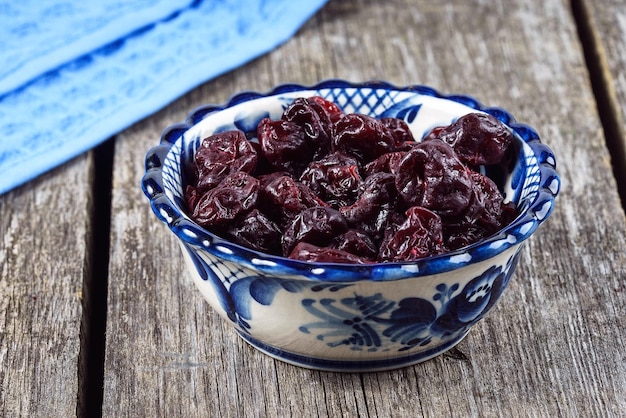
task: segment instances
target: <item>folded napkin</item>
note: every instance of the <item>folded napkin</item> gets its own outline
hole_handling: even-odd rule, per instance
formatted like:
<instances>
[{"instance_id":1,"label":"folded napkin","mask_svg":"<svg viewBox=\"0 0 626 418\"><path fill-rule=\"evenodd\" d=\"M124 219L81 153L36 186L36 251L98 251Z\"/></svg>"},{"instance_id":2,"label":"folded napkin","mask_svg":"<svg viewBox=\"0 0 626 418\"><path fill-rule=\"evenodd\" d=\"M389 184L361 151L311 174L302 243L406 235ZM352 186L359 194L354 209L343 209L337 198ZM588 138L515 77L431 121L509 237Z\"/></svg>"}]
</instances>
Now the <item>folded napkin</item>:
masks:
<instances>
[{"instance_id":1,"label":"folded napkin","mask_svg":"<svg viewBox=\"0 0 626 418\"><path fill-rule=\"evenodd\" d=\"M325 0L298 2L291 0L110 0L87 2L83 0L21 0L17 2L0 1L0 101L0 194L33 178L89 149L164 106L191 89L274 48L291 37L302 24L324 4Z\"/></svg>"}]
</instances>

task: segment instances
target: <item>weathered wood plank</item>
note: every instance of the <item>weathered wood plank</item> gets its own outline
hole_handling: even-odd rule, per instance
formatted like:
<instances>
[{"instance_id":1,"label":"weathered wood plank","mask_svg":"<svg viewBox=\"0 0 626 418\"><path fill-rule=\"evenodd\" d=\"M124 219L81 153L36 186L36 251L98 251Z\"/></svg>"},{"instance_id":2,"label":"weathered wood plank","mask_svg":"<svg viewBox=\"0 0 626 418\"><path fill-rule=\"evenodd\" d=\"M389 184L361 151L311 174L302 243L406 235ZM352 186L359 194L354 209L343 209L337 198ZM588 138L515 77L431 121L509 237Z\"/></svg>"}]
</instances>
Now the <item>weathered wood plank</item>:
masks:
<instances>
[{"instance_id":1,"label":"weathered wood plank","mask_svg":"<svg viewBox=\"0 0 626 418\"><path fill-rule=\"evenodd\" d=\"M287 44L240 69L204 85L119 136L116 145L112 238L103 415L230 416L577 416L618 415L626 409L625 306L623 300L626 272L625 240L626 227L570 6L565 0L527 0L505 5L479 0L446 2L408 1L369 2L352 0L331 2ZM533 125L557 154L564 187L553 217L526 246L515 278L497 308L452 352L417 366L385 373L357 374L322 373L295 368L263 356L246 345L208 308L188 278L181 276L182 262L176 242L155 219L138 188L145 151L157 142L161 129L184 118L188 110L206 102L221 102L239 90L266 90L276 83L293 82L308 84L335 77L353 80L384 79L397 84L427 84L446 92L470 93L486 103L506 107L522 121Z\"/></svg>"},{"instance_id":2,"label":"weathered wood plank","mask_svg":"<svg viewBox=\"0 0 626 418\"><path fill-rule=\"evenodd\" d=\"M0 229L2 236L0 240L0 417L30 417L75 416L77 408L83 282L88 264L89 215L91 202L90 183L92 166L90 156L86 154L30 183L0 197Z\"/></svg>"},{"instance_id":3,"label":"weathered wood plank","mask_svg":"<svg viewBox=\"0 0 626 418\"><path fill-rule=\"evenodd\" d=\"M626 42L626 3L618 0L600 1L574 0L573 5L578 18L582 23L580 27L582 36L585 42L588 66L592 75L595 79L594 90L597 97L598 107L602 120L611 154L622 202L626 202L626 111L624 107L626 100L626 80L624 76L626 61L623 52Z\"/></svg>"}]
</instances>

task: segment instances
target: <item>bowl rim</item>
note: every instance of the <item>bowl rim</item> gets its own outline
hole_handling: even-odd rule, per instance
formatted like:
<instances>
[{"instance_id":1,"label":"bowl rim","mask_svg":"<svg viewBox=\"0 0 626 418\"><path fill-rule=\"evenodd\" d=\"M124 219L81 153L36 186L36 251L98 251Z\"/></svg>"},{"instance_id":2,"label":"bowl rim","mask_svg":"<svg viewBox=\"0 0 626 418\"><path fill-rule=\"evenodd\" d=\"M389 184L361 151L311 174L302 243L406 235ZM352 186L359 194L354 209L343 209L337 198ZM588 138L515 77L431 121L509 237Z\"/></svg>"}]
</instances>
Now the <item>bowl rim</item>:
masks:
<instances>
[{"instance_id":1,"label":"bowl rim","mask_svg":"<svg viewBox=\"0 0 626 418\"><path fill-rule=\"evenodd\" d=\"M296 84L281 84L264 93L252 91L244 91L231 96L227 102L221 105L209 104L198 107L191 111L184 122L171 125L163 131L159 144L148 151L145 158L145 173L142 178L141 187L149 201L153 212L184 244L203 249L215 256L234 263L240 263L263 274L273 276L296 276L306 279L325 282L385 281L419 277L447 272L492 258L522 243L531 236L553 211L555 198L560 190L560 179L556 171L556 159L550 148L543 144L537 132L528 125L517 122L509 112L499 107L486 107L472 96L459 94L443 94L430 87L417 84L400 87L384 81L373 80L359 83L338 79L329 79L311 86ZM259 252L233 243L206 230L191 220L167 195L163 184L162 171L163 164L174 143L188 130L208 115L248 101L288 93L336 88L365 88L412 92L440 99L452 101L494 116L508 126L522 140L528 145L536 157L540 176L535 198L512 222L492 236L458 250L413 261L356 264L307 262Z\"/></svg>"}]
</instances>

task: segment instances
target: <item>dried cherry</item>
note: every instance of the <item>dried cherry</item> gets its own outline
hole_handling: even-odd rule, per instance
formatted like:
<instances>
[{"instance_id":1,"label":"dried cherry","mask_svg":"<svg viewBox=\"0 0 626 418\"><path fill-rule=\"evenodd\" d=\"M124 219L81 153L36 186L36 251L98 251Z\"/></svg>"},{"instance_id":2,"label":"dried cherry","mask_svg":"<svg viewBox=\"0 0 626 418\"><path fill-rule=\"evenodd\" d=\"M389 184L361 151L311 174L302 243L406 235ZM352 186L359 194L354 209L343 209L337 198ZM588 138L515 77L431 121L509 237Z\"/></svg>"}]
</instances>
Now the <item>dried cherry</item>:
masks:
<instances>
[{"instance_id":1,"label":"dried cherry","mask_svg":"<svg viewBox=\"0 0 626 418\"><path fill-rule=\"evenodd\" d=\"M382 209L391 209L395 208L398 195L395 186L395 176L389 173L379 172L368 177L359 188L360 192L356 201L351 205L342 206L339 210L346 219L350 225L357 226L375 219Z\"/></svg>"},{"instance_id":2,"label":"dried cherry","mask_svg":"<svg viewBox=\"0 0 626 418\"><path fill-rule=\"evenodd\" d=\"M364 175L367 176L380 172L396 174L398 171L400 162L404 157L408 151L396 151L384 154L364 166L363 169Z\"/></svg>"},{"instance_id":3,"label":"dried cherry","mask_svg":"<svg viewBox=\"0 0 626 418\"><path fill-rule=\"evenodd\" d=\"M442 222L440 217L435 213L425 208L416 206L407 210L407 219L380 249L379 259L383 261L410 261L429 256L443 253L445 250L443 243Z\"/></svg>"},{"instance_id":4,"label":"dried cherry","mask_svg":"<svg viewBox=\"0 0 626 418\"><path fill-rule=\"evenodd\" d=\"M408 125L402 119L390 118L377 119L362 114L346 114L334 103L317 96L296 99L287 107L279 120L262 119L256 129L257 142L247 140L246 133L238 131L223 132L204 139L196 154L190 184L186 186L185 196L190 215L202 226L238 244L258 251L311 262L358 263L410 261L465 247L493 234L512 221L517 213L514 203L505 203L496 183L477 169L481 166L495 178L506 172L513 134L493 116L478 114L465 115L451 125L434 128L420 143L415 141Z\"/></svg>"},{"instance_id":5,"label":"dried cherry","mask_svg":"<svg viewBox=\"0 0 626 418\"><path fill-rule=\"evenodd\" d=\"M397 141L387 128L376 119L370 116L356 113L352 113L344 116L335 123L335 133L332 140L332 149L335 151L340 151L354 156L364 163L371 161L388 152L394 151L396 147Z\"/></svg>"},{"instance_id":6,"label":"dried cherry","mask_svg":"<svg viewBox=\"0 0 626 418\"><path fill-rule=\"evenodd\" d=\"M265 215L257 209L252 209L251 211L238 218L234 224L227 229L227 236L234 242L238 244L258 251L277 255L281 255L281 246L280 239L282 234L277 225L273 222Z\"/></svg>"},{"instance_id":7,"label":"dried cherry","mask_svg":"<svg viewBox=\"0 0 626 418\"><path fill-rule=\"evenodd\" d=\"M313 96L308 99L311 101L313 101L321 105L325 109L329 116L332 123L334 123L344 116L344 112L334 103L323 98L319 96Z\"/></svg>"},{"instance_id":8,"label":"dried cherry","mask_svg":"<svg viewBox=\"0 0 626 418\"><path fill-rule=\"evenodd\" d=\"M303 127L294 122L282 120L274 121L268 118L264 118L259 124L257 130L258 139L264 159L277 171L286 171L294 175L299 175L312 159L314 148L308 139Z\"/></svg>"},{"instance_id":9,"label":"dried cherry","mask_svg":"<svg viewBox=\"0 0 626 418\"><path fill-rule=\"evenodd\" d=\"M335 236L347 231L348 227L345 219L338 210L332 208L327 206L318 206L307 208L298 214L284 232L282 239L282 248L284 254L289 254L295 245L300 242L305 242L320 246L327 246Z\"/></svg>"},{"instance_id":10,"label":"dried cherry","mask_svg":"<svg viewBox=\"0 0 626 418\"><path fill-rule=\"evenodd\" d=\"M362 179L359 173L359 163L355 158L346 154L339 152L334 152L319 160L311 162L300 177L300 181L307 186L318 196L330 205L336 208L351 204L356 198L358 187L362 183Z\"/></svg>"},{"instance_id":11,"label":"dried cherry","mask_svg":"<svg viewBox=\"0 0 626 418\"><path fill-rule=\"evenodd\" d=\"M195 155L197 183L196 187L201 190L209 190L217 185L229 174L236 171L241 171L249 173L253 172L256 166L257 160L257 155L255 150L242 131L228 131L209 136L203 140Z\"/></svg>"},{"instance_id":12,"label":"dried cherry","mask_svg":"<svg viewBox=\"0 0 626 418\"><path fill-rule=\"evenodd\" d=\"M396 185L398 191L408 206L421 206L436 212L442 216L453 216L464 212L470 202L473 189L472 179L468 170L456 156L453 149L446 143L439 141L427 141L414 146L404 157L397 168Z\"/></svg>"},{"instance_id":13,"label":"dried cherry","mask_svg":"<svg viewBox=\"0 0 626 418\"><path fill-rule=\"evenodd\" d=\"M369 260L375 260L377 255L377 247L369 235L362 231L354 229L351 229L333 239L331 243L331 247L339 250L344 251Z\"/></svg>"},{"instance_id":14,"label":"dried cherry","mask_svg":"<svg viewBox=\"0 0 626 418\"><path fill-rule=\"evenodd\" d=\"M308 207L317 206L325 206L326 204L309 190L307 186L294 180L286 173L280 172L259 176L260 184L258 206L273 220L281 226L292 220L303 210Z\"/></svg>"},{"instance_id":15,"label":"dried cherry","mask_svg":"<svg viewBox=\"0 0 626 418\"><path fill-rule=\"evenodd\" d=\"M379 119L379 123L384 127L385 127L395 140L396 147L402 144L407 143L413 143L415 140L413 135L408 124L404 120L397 118L390 117L387 117Z\"/></svg>"},{"instance_id":16,"label":"dried cherry","mask_svg":"<svg viewBox=\"0 0 626 418\"><path fill-rule=\"evenodd\" d=\"M244 172L238 171L228 175L220 184L207 192L201 197L197 201L191 210L193 219L199 224L206 227L215 226L222 226L233 220L239 215L255 206L257 200L259 185L259 180Z\"/></svg>"},{"instance_id":17,"label":"dried cherry","mask_svg":"<svg viewBox=\"0 0 626 418\"><path fill-rule=\"evenodd\" d=\"M317 101L306 98L297 98L284 111L282 117L283 120L295 123L303 128L305 134L308 141L311 145L314 153L313 160L319 159L329 153L330 149L330 143L332 132L332 127L331 118L325 107Z\"/></svg>"},{"instance_id":18,"label":"dried cherry","mask_svg":"<svg viewBox=\"0 0 626 418\"><path fill-rule=\"evenodd\" d=\"M496 164L503 160L513 140L513 136L509 129L493 116L479 113L471 113L461 117L449 126L433 129L423 140L437 139L441 140L452 146L461 161L472 166Z\"/></svg>"},{"instance_id":19,"label":"dried cherry","mask_svg":"<svg viewBox=\"0 0 626 418\"><path fill-rule=\"evenodd\" d=\"M333 263L364 264L371 263L371 261L365 258L360 257L349 252L334 248L322 247L316 246L305 242L301 242L296 246L288 256L290 258L303 261L314 262Z\"/></svg>"}]
</instances>

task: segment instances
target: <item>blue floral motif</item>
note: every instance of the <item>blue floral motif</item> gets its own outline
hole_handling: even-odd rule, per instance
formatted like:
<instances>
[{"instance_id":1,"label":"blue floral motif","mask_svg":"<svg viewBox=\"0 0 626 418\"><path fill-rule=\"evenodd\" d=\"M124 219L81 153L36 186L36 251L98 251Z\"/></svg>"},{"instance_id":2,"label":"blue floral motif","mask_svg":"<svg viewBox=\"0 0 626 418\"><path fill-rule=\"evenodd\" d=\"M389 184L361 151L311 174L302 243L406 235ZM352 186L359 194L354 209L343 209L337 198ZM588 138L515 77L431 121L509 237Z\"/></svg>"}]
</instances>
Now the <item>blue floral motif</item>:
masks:
<instances>
[{"instance_id":1,"label":"blue floral motif","mask_svg":"<svg viewBox=\"0 0 626 418\"><path fill-rule=\"evenodd\" d=\"M418 115L422 107L422 104L418 102L415 102L416 97L411 97L409 98L395 103L387 108L380 116L383 117L393 117L404 120L409 125L414 122Z\"/></svg>"},{"instance_id":2,"label":"blue floral motif","mask_svg":"<svg viewBox=\"0 0 626 418\"><path fill-rule=\"evenodd\" d=\"M398 351L405 351L417 346L425 346L431 343L433 338L450 339L464 334L491 309L506 287L519 257L519 253L509 260L506 267L492 266L479 276L473 279L459 292L459 284L448 286L442 283L436 286L437 291L431 301L415 297L404 298L397 303L386 299L379 294L368 297L359 295L339 300L331 299L314 300L306 299L302 301L304 309L321 320L300 327L301 332L310 333L314 330L326 330L317 335L318 340L326 341L329 348L347 344L353 350L377 351L381 349L388 350L389 344L384 344L384 338L398 346Z\"/></svg>"},{"instance_id":3,"label":"blue floral motif","mask_svg":"<svg viewBox=\"0 0 626 418\"><path fill-rule=\"evenodd\" d=\"M267 306L271 305L275 296L281 289L291 293L298 293L307 289L314 292L326 291L335 292L351 285L327 283L315 283L298 280L279 279L260 275L248 276L242 269L230 267L216 259L212 262L208 262L202 258L189 246L185 245L186 251L196 268L202 280L210 283L221 307L230 321L238 325L243 332L249 333L251 328L249 322L252 318L251 308L252 301Z\"/></svg>"},{"instance_id":4,"label":"blue floral motif","mask_svg":"<svg viewBox=\"0 0 626 418\"><path fill-rule=\"evenodd\" d=\"M396 117L403 120L409 124L413 123L417 116L421 108L421 105L417 104L419 105L408 106L407 108L403 109L399 112L398 112Z\"/></svg>"},{"instance_id":5,"label":"blue floral motif","mask_svg":"<svg viewBox=\"0 0 626 418\"><path fill-rule=\"evenodd\" d=\"M250 328L250 325L238 314L235 303L229 294L229 292L226 286L228 280L221 280L219 275L214 271L212 267L199 256L198 256L194 250L185 244L184 246L186 253L194 264L198 273L203 280L211 283L216 296L220 304L230 321L238 325L242 330L246 330Z\"/></svg>"},{"instance_id":6,"label":"blue floral motif","mask_svg":"<svg viewBox=\"0 0 626 418\"><path fill-rule=\"evenodd\" d=\"M427 346L435 339L453 339L465 333L491 309L506 287L519 257L519 252L509 260L506 266L491 266L482 274L472 279L461 290L458 282L449 286L443 282L437 285L431 300L415 297L407 297L397 301L387 299L380 293L368 296L356 294L352 296L339 299L325 297L319 299L305 298L300 301L304 309L319 320L301 325L298 330L305 334L311 334L331 347L346 346L355 351L388 351L394 349L405 351L418 346ZM201 278L211 284L222 308L230 320L239 326L240 330L248 334L253 334L253 321L252 308L253 302L269 307L278 292L283 291L295 294L303 292L335 292L354 285L346 284L313 282L291 279L282 279L258 275L249 275L244 271L216 260L211 263L198 256L190 247L187 252L196 266Z\"/></svg>"},{"instance_id":7,"label":"blue floral motif","mask_svg":"<svg viewBox=\"0 0 626 418\"><path fill-rule=\"evenodd\" d=\"M322 319L318 322L310 323L300 327L301 332L309 334L316 329L329 329L325 333L316 335L319 340L326 341L328 346L333 347L344 345L348 345L355 350L359 350L365 347L371 351L375 351L382 346L382 340L378 333L376 323L381 316L393 309L394 302L385 300L380 293L369 297L357 296L350 298L345 298L340 301L340 306L336 305L334 299L326 298L319 301L320 308L316 306L316 299L305 299L301 302L308 312Z\"/></svg>"}]
</instances>

